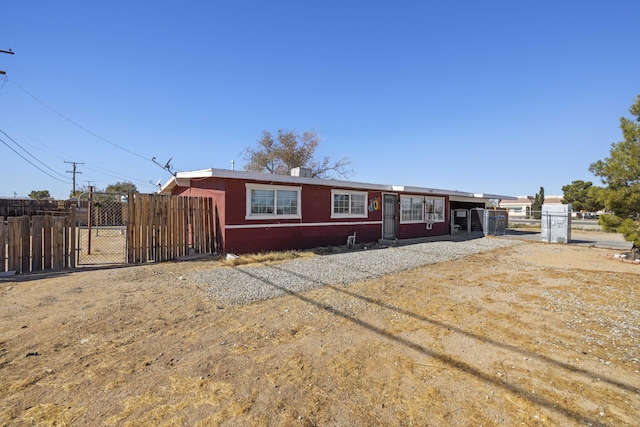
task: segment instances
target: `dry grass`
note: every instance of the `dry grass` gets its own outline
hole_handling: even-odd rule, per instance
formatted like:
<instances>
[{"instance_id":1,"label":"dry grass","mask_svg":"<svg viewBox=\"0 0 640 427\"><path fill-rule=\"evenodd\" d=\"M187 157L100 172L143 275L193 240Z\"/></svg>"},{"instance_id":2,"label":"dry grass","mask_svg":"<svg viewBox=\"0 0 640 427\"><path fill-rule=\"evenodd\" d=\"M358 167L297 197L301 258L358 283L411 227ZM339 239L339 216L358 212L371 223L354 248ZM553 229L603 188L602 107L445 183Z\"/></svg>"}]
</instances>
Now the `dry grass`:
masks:
<instances>
[{"instance_id":1,"label":"dry grass","mask_svg":"<svg viewBox=\"0 0 640 427\"><path fill-rule=\"evenodd\" d=\"M298 258L306 258L315 256L315 253L308 251L284 251L280 252L257 253L241 255L236 257L229 257L222 262L228 266L236 266L250 264L265 264L281 262Z\"/></svg>"},{"instance_id":2,"label":"dry grass","mask_svg":"<svg viewBox=\"0 0 640 427\"><path fill-rule=\"evenodd\" d=\"M181 278L194 269L218 266L221 262L165 263L143 267L77 273L40 280L0 283L0 425L256 425L430 425L485 425L640 426L640 315L638 311L640 266L613 261L596 249L532 243L471 256L347 286L329 286L244 306L224 307ZM245 257L252 262L282 262L281 253ZM294 252L288 259L314 254ZM24 357L35 350L38 356Z\"/></svg>"}]
</instances>

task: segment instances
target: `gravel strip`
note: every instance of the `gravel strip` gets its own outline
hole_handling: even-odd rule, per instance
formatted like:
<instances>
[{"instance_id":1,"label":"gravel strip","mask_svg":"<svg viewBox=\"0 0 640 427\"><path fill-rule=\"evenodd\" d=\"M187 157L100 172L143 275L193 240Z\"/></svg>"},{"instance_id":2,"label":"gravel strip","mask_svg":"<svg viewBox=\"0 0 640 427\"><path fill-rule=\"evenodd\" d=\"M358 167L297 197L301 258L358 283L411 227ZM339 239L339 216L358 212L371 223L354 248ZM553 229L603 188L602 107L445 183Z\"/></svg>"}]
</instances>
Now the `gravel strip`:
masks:
<instances>
[{"instance_id":1,"label":"gravel strip","mask_svg":"<svg viewBox=\"0 0 640 427\"><path fill-rule=\"evenodd\" d=\"M441 241L415 244L404 246L366 250L303 258L270 265L250 265L218 268L194 273L189 276L190 281L206 285L208 295L226 305L241 305L273 298L287 294L298 293L326 285L344 285L443 261L453 260L485 251L522 244L523 242L509 239L491 238L482 238L468 241Z\"/></svg>"}]
</instances>

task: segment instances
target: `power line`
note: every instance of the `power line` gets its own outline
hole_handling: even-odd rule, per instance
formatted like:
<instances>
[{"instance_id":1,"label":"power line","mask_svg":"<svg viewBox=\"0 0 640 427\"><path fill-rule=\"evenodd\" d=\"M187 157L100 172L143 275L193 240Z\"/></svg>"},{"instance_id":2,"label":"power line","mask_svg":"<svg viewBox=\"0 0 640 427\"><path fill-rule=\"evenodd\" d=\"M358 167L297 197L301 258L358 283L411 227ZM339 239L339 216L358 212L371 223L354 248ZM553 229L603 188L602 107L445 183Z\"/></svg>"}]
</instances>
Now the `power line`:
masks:
<instances>
[{"instance_id":1,"label":"power line","mask_svg":"<svg viewBox=\"0 0 640 427\"><path fill-rule=\"evenodd\" d=\"M85 161L81 164L84 164L86 169L92 170L98 173L110 176L119 180L126 180L134 182L137 182L150 188L152 187L147 180L136 178L106 169ZM38 141L33 140L39 145L32 145L32 147L41 151L48 155L53 155L61 160L65 161L65 158L74 157L78 157L76 156L65 152ZM28 153L28 151L18 144L13 138L9 137L10 139ZM54 172L64 178L67 178L63 175L54 170ZM28 135L22 135L28 139L31 139ZM52 170L48 166L43 165Z\"/></svg>"},{"instance_id":2,"label":"power line","mask_svg":"<svg viewBox=\"0 0 640 427\"><path fill-rule=\"evenodd\" d=\"M68 184L70 183L69 181L65 181L50 174L38 166L22 155L8 144L8 143L1 138L0 137L0 142L1 142L20 157L40 171L52 178L61 182Z\"/></svg>"},{"instance_id":3,"label":"power line","mask_svg":"<svg viewBox=\"0 0 640 427\"><path fill-rule=\"evenodd\" d=\"M48 109L73 125L104 142L109 144L117 148L130 154L145 160L152 161L144 156L134 152L111 141L93 132L67 117L50 106L25 89L17 83L12 80L8 80L27 95L28 95Z\"/></svg>"},{"instance_id":4,"label":"power line","mask_svg":"<svg viewBox=\"0 0 640 427\"><path fill-rule=\"evenodd\" d=\"M14 53L10 48L8 51L2 50L0 50L0 53L2 53L14 55ZM2 70L0 70L0 75L6 75L6 72Z\"/></svg>"},{"instance_id":5,"label":"power line","mask_svg":"<svg viewBox=\"0 0 640 427\"><path fill-rule=\"evenodd\" d=\"M169 162L164 166L160 165L155 161L155 156L152 160L115 143L95 133L69 118L46 103L12 80L6 78L5 82L9 81L20 90L57 115L73 125L104 142L132 155L158 165L170 173L175 174ZM130 180L137 181L144 185L149 186L148 182L143 180L127 177L124 175L116 175L107 173L105 168L101 173L103 173L118 178L124 177Z\"/></svg>"},{"instance_id":6,"label":"power line","mask_svg":"<svg viewBox=\"0 0 640 427\"><path fill-rule=\"evenodd\" d=\"M132 182L136 182L140 183L144 185L150 186L149 182L140 179L121 174L117 174L109 170L93 165L89 163L85 163L85 168L99 173L113 177L117 179L126 179Z\"/></svg>"},{"instance_id":7,"label":"power line","mask_svg":"<svg viewBox=\"0 0 640 427\"><path fill-rule=\"evenodd\" d=\"M14 139L1 129L0 128L0 133L4 134L5 136L32 158L45 167L58 175L64 178L65 176L61 174L41 161L27 150L23 147Z\"/></svg>"}]
</instances>

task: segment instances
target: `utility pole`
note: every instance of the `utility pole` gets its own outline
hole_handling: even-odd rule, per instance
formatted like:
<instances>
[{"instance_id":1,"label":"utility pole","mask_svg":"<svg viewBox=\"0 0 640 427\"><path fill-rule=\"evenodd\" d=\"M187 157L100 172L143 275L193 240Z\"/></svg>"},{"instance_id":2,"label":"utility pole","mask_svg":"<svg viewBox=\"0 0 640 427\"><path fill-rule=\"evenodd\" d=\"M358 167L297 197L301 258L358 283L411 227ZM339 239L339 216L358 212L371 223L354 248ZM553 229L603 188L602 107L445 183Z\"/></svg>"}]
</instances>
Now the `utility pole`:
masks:
<instances>
[{"instance_id":1,"label":"utility pole","mask_svg":"<svg viewBox=\"0 0 640 427\"><path fill-rule=\"evenodd\" d=\"M8 51L2 50L0 50L0 53L2 53L14 55L14 53L10 48ZM6 72L2 70L0 70L0 75L6 75Z\"/></svg>"},{"instance_id":2,"label":"utility pole","mask_svg":"<svg viewBox=\"0 0 640 427\"><path fill-rule=\"evenodd\" d=\"M76 169L78 164L85 164L80 162L64 161L64 163L72 164L73 166L73 170L71 171L65 171L68 173L72 173L73 175L73 193L72 193L75 197L76 189L76 174L82 174L82 172L78 172Z\"/></svg>"}]
</instances>

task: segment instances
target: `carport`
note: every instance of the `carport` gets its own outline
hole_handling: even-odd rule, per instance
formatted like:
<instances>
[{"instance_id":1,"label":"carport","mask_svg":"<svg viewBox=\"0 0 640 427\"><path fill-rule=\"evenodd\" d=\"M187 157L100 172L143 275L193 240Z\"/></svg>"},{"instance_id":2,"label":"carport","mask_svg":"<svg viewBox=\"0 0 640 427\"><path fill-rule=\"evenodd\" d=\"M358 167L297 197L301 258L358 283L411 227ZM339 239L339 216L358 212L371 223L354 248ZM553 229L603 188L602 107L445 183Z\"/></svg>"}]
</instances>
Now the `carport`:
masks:
<instances>
[{"instance_id":1,"label":"carport","mask_svg":"<svg viewBox=\"0 0 640 427\"><path fill-rule=\"evenodd\" d=\"M483 232L484 235L489 235L504 234L508 220L506 210L502 209L497 209L488 207L492 199L504 199L506 196L482 195L474 195L477 197L472 198L461 196L450 196L450 223L451 235L460 232Z\"/></svg>"}]
</instances>

